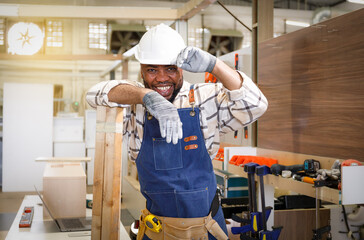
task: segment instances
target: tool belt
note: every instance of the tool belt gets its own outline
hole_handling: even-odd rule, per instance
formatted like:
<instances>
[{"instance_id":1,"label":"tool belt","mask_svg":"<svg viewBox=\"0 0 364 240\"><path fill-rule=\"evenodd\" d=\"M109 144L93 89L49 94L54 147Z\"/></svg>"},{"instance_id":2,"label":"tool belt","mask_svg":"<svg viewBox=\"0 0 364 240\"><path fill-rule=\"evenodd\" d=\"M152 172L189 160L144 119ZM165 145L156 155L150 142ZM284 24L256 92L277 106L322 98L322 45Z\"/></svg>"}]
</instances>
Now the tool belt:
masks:
<instances>
[{"instance_id":1,"label":"tool belt","mask_svg":"<svg viewBox=\"0 0 364 240\"><path fill-rule=\"evenodd\" d=\"M146 209L141 211L140 223L137 238L137 240L142 240L145 233L150 239L157 240L172 240L203 239L208 240L208 232L213 235L216 239L221 240L227 240L228 238L217 222L212 218L211 213L207 217L193 218L176 218L168 217L156 216L160 221L162 225L162 230L158 233L150 230L144 225L143 219L151 213Z\"/></svg>"}]
</instances>

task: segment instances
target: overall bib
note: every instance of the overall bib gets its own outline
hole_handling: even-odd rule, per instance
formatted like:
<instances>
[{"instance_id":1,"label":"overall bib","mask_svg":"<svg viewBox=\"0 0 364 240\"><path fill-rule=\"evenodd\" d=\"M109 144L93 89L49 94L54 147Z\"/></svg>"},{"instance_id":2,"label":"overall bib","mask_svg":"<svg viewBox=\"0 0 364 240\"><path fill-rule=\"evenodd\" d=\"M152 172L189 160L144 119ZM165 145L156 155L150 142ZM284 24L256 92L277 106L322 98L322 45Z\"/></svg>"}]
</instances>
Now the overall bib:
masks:
<instances>
[{"instance_id":1,"label":"overall bib","mask_svg":"<svg viewBox=\"0 0 364 240\"><path fill-rule=\"evenodd\" d=\"M209 216L212 201L216 193L217 186L212 164L211 159L207 151L200 127L199 114L199 108L183 108L178 110L181 122L183 123L183 139L180 139L177 144L166 143L165 138L161 138L158 120L153 117L145 116L144 135L142 145L136 161L141 192L146 199L147 205L147 210L154 215L175 218L197 218ZM218 223L225 233L227 233L226 226L221 206L219 206L217 213L213 218ZM208 239L215 239L209 232ZM143 239L151 239L144 235Z\"/></svg>"}]
</instances>

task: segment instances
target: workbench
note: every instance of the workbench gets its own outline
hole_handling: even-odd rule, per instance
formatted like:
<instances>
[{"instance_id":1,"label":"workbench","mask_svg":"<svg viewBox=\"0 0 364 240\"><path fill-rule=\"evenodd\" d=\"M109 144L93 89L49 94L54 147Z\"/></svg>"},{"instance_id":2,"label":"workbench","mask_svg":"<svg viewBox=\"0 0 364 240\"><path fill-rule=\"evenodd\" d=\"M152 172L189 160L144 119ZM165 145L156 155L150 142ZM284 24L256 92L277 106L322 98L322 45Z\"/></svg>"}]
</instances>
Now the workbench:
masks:
<instances>
[{"instance_id":1,"label":"workbench","mask_svg":"<svg viewBox=\"0 0 364 240\"><path fill-rule=\"evenodd\" d=\"M24 198L22 203L16 216L6 237L6 240L35 240L33 239L42 240L62 240L66 239L83 240L91 240L91 231L71 232L60 232L55 222L51 219L43 219L43 206L41 205L41 201L38 195L26 195ZM30 228L19 228L19 223L23 210L25 206L34 206L34 214L32 224ZM126 240L130 239L129 235L120 221L120 240ZM92 216L92 209L86 209L86 216ZM87 194L85 199L92 199L92 194Z\"/></svg>"}]
</instances>

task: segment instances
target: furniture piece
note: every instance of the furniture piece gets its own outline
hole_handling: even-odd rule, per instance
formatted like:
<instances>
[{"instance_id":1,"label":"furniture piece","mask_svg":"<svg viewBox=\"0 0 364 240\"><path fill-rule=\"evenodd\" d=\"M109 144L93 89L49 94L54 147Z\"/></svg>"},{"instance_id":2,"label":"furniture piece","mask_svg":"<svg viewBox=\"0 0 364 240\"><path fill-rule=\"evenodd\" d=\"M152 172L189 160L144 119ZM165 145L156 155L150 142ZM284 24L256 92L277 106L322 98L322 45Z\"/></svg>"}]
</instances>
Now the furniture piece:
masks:
<instances>
[{"instance_id":1,"label":"furniture piece","mask_svg":"<svg viewBox=\"0 0 364 240\"><path fill-rule=\"evenodd\" d=\"M82 117L54 117L54 121L53 136L53 141L56 142L72 142L83 141L84 132L83 134L84 126L84 118Z\"/></svg>"},{"instance_id":2,"label":"furniture piece","mask_svg":"<svg viewBox=\"0 0 364 240\"><path fill-rule=\"evenodd\" d=\"M85 138L86 152L86 156L91 158L91 161L87 163L87 184L89 185L93 185L94 167L95 150L96 124L96 110L85 110Z\"/></svg>"},{"instance_id":3,"label":"furniture piece","mask_svg":"<svg viewBox=\"0 0 364 240\"><path fill-rule=\"evenodd\" d=\"M80 163L48 163L45 168L43 176L43 190L44 200L47 204L55 218L84 217L86 214L86 198L85 200L86 192L86 175ZM45 212L45 216L49 214Z\"/></svg>"},{"instance_id":4,"label":"furniture piece","mask_svg":"<svg viewBox=\"0 0 364 240\"><path fill-rule=\"evenodd\" d=\"M60 232L54 221L50 219L43 219L43 206L40 204L42 203L38 195L26 195L13 222L7 235L5 240L32 240L36 239L53 240L78 239L77 240L91 240L91 231L73 232ZM32 224L30 228L23 228L19 229L19 222L25 206L34 206L34 214ZM121 222L119 222L120 234L120 240L130 240L129 236ZM86 216L91 216L92 209L86 209ZM92 194L86 195L86 199L92 199Z\"/></svg>"},{"instance_id":5,"label":"furniture piece","mask_svg":"<svg viewBox=\"0 0 364 240\"><path fill-rule=\"evenodd\" d=\"M94 168L95 152L95 148L86 148L86 156L91 159L90 160L86 165L87 183L89 185L93 185L94 172Z\"/></svg>"},{"instance_id":6,"label":"furniture piece","mask_svg":"<svg viewBox=\"0 0 364 240\"><path fill-rule=\"evenodd\" d=\"M93 160L92 157L86 156L88 157L39 157L34 160L37 162L51 162L55 163L56 162L71 163L75 163L80 162L85 170L87 182L89 182L90 177L91 178L93 179L93 165L92 168L92 172L90 175L89 163L94 161Z\"/></svg>"},{"instance_id":7,"label":"furniture piece","mask_svg":"<svg viewBox=\"0 0 364 240\"><path fill-rule=\"evenodd\" d=\"M86 153L85 142L81 141L69 142L63 142L57 141L59 142L54 142L54 151L53 156L56 157L85 157L86 155Z\"/></svg>"},{"instance_id":8,"label":"furniture piece","mask_svg":"<svg viewBox=\"0 0 364 240\"><path fill-rule=\"evenodd\" d=\"M42 175L45 167L45 163L35 163L34 159L39 156L52 156L52 136L53 102L53 86L49 84L4 83L3 132L3 173L2 192L34 191L34 184L41 187L42 181Z\"/></svg>"}]
</instances>

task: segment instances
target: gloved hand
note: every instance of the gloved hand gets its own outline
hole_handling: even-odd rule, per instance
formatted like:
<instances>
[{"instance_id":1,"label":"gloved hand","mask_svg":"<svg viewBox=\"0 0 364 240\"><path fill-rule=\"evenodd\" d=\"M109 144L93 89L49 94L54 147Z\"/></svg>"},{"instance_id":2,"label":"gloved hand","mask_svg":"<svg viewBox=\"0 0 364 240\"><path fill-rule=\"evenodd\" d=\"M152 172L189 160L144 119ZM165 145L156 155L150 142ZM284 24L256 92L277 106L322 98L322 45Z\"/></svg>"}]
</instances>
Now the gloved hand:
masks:
<instances>
[{"instance_id":1,"label":"gloved hand","mask_svg":"<svg viewBox=\"0 0 364 240\"><path fill-rule=\"evenodd\" d=\"M319 177L321 180L325 180L329 178L333 180L338 180L340 177L341 173L339 169L334 169L330 170L326 169L319 169L317 172Z\"/></svg>"},{"instance_id":2,"label":"gloved hand","mask_svg":"<svg viewBox=\"0 0 364 240\"><path fill-rule=\"evenodd\" d=\"M175 106L155 91L147 93L143 98L143 102L150 114L156 118L159 122L161 136L166 138L166 142L169 143L173 140L173 144L177 144L178 140L182 138L182 123L180 120L177 109Z\"/></svg>"},{"instance_id":3,"label":"gloved hand","mask_svg":"<svg viewBox=\"0 0 364 240\"><path fill-rule=\"evenodd\" d=\"M176 65L184 70L197 73L198 72L207 72L211 73L216 63L216 57L207 52L202 50L198 48L189 46L189 47L184 48L179 54L176 59L171 62L172 65Z\"/></svg>"}]
</instances>

